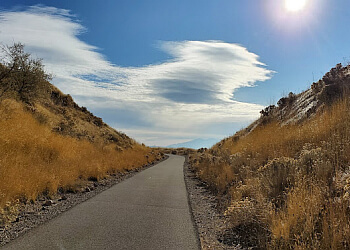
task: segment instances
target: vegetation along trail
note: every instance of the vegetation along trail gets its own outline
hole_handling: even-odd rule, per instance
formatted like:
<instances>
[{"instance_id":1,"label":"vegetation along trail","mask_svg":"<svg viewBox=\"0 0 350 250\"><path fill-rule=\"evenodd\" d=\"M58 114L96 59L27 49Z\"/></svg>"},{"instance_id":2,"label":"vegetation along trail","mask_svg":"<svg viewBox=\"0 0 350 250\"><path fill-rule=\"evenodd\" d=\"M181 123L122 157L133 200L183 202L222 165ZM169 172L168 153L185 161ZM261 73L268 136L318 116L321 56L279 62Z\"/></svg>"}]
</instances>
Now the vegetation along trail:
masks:
<instances>
[{"instance_id":1,"label":"vegetation along trail","mask_svg":"<svg viewBox=\"0 0 350 250\"><path fill-rule=\"evenodd\" d=\"M169 159L154 166L119 184L64 213L40 227L36 228L5 246L4 249L199 249L197 235L191 219L183 173L184 157L171 155Z\"/></svg>"}]
</instances>

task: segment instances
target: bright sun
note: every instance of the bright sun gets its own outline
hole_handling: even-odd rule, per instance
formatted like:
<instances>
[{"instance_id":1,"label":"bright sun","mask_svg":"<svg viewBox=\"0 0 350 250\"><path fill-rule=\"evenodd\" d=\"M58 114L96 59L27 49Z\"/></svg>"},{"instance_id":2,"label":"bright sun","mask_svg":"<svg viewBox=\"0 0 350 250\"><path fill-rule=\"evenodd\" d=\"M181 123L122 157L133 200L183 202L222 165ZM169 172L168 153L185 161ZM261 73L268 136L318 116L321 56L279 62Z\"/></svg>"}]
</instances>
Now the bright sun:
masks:
<instances>
[{"instance_id":1,"label":"bright sun","mask_svg":"<svg viewBox=\"0 0 350 250\"><path fill-rule=\"evenodd\" d=\"M285 6L288 11L295 12L302 10L306 4L306 1L308 0L285 0Z\"/></svg>"}]
</instances>

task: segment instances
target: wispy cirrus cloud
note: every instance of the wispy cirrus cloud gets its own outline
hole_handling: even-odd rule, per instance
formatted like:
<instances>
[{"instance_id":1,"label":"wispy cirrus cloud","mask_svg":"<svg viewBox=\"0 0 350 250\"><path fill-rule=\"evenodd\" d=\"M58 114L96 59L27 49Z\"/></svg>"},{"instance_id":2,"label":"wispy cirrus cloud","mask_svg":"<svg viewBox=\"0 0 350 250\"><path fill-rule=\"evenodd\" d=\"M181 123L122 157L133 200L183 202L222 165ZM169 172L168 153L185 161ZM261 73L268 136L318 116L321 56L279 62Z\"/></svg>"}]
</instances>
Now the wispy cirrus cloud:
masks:
<instances>
[{"instance_id":1,"label":"wispy cirrus cloud","mask_svg":"<svg viewBox=\"0 0 350 250\"><path fill-rule=\"evenodd\" d=\"M43 6L34 6L20 11L0 11L0 43L8 44L19 41L25 44L28 51L34 55L43 58L47 70L55 75L54 83L65 92L70 93L80 104L88 107L118 129L128 132L138 140L150 144L164 145L198 137L202 134L209 134L213 137L221 137L234 132L230 130L239 128L256 117L262 106L256 104L234 101L234 91L240 87L254 86L255 82L269 80L273 72L260 62L258 56L240 45L221 41L160 41L158 48L171 55L172 59L162 63L140 67L120 67L108 61L98 48L79 39L79 35L87 29L67 10Z\"/></svg>"}]
</instances>

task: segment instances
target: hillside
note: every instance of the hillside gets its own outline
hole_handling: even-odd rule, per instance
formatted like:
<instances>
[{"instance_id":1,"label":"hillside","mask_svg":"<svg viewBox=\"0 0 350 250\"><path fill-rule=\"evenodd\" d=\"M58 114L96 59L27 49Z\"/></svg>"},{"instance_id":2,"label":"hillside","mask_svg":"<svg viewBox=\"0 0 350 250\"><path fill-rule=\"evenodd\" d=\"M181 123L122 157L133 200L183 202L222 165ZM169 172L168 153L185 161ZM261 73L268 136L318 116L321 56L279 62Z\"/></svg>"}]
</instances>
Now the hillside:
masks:
<instances>
[{"instance_id":1,"label":"hillside","mask_svg":"<svg viewBox=\"0 0 350 250\"><path fill-rule=\"evenodd\" d=\"M29 201L34 202L41 196L50 198L66 192L78 192L87 185L94 187L92 182L96 182L111 175L116 175L145 166L162 157L158 152L136 142L123 133L119 132L105 124L101 118L95 116L84 107L79 107L73 100L71 96L64 94L49 82L50 76L46 74L40 60L32 59L30 55L24 52L24 47L20 44L3 48L5 52L0 63L0 203L0 228L15 219L21 205Z\"/></svg>"},{"instance_id":2,"label":"hillside","mask_svg":"<svg viewBox=\"0 0 350 250\"><path fill-rule=\"evenodd\" d=\"M349 96L350 80L349 67L338 64L307 90L299 94L291 93L278 101L277 106L272 105L261 111L261 117L245 129L238 132L233 136L226 138L207 151L200 151L190 156L190 163L196 174L217 197L219 211L227 220L228 229L218 232L218 237L227 246L234 246L239 244L245 248L270 249L348 249L350 245L350 213L348 208L350 204L349 194L350 172L350 105Z\"/></svg>"},{"instance_id":3,"label":"hillside","mask_svg":"<svg viewBox=\"0 0 350 250\"><path fill-rule=\"evenodd\" d=\"M218 146L222 145L226 140L237 140L237 138L248 134L256 128L260 127L263 125L273 122L277 122L282 126L290 124L299 124L308 119L310 119L320 112L321 112L326 108L331 106L335 102L340 100L350 89L350 66L348 65L344 67L339 63L337 66L333 68L323 76L323 78L318 81L313 83L310 88L298 94L295 94L291 92L286 97L282 97L277 103L277 105L271 105L260 111L261 117L244 129L238 132L233 136L225 139L218 143Z\"/></svg>"},{"instance_id":4,"label":"hillside","mask_svg":"<svg viewBox=\"0 0 350 250\"><path fill-rule=\"evenodd\" d=\"M49 127L55 132L62 135L66 135L80 139L86 139L91 142L110 143L114 143L122 149L131 147L135 142L130 138L124 134L117 131L103 122L101 118L95 116L84 107L80 107L75 103L70 95L65 95L58 89L49 82L50 76L46 74L41 66L41 61L30 59L30 55L24 52L24 47L20 44L16 44L8 49L8 55L7 57L10 61L7 66L0 64L0 100L10 98L24 104L26 109L33 114L36 120Z\"/></svg>"}]
</instances>

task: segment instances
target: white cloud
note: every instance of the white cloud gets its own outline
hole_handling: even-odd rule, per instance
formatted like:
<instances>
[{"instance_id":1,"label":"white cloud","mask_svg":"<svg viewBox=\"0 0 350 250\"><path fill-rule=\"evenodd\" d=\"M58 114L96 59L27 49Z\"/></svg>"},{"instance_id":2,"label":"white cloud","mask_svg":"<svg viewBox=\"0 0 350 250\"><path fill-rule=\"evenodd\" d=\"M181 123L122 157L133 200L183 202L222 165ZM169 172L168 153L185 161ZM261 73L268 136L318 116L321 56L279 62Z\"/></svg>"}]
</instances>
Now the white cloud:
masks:
<instances>
[{"instance_id":1,"label":"white cloud","mask_svg":"<svg viewBox=\"0 0 350 250\"><path fill-rule=\"evenodd\" d=\"M240 45L218 41L200 41L160 42L159 47L174 58L159 64L140 67L120 67L112 64L99 52L97 48L79 39L78 35L86 30L69 11L52 7L36 6L22 11L0 11L0 41L4 44L10 44L16 41L24 43L29 52L43 59L47 70L55 75L54 83L65 92L72 94L80 105L86 106L123 131L130 131L132 136L145 139L145 143L156 143L164 145L177 140L181 134L186 135L188 139L196 138L202 133L206 133L223 124L235 123L244 124L251 121L258 116L258 111L264 107L256 104L238 102L233 99L235 90L242 87L253 86L258 81L264 81L270 79L273 72L267 69L265 65L259 61L259 57ZM226 135L235 131L217 131L216 136ZM152 139L147 139L149 134L153 134ZM167 141L166 137L173 137Z\"/></svg>"}]
</instances>

